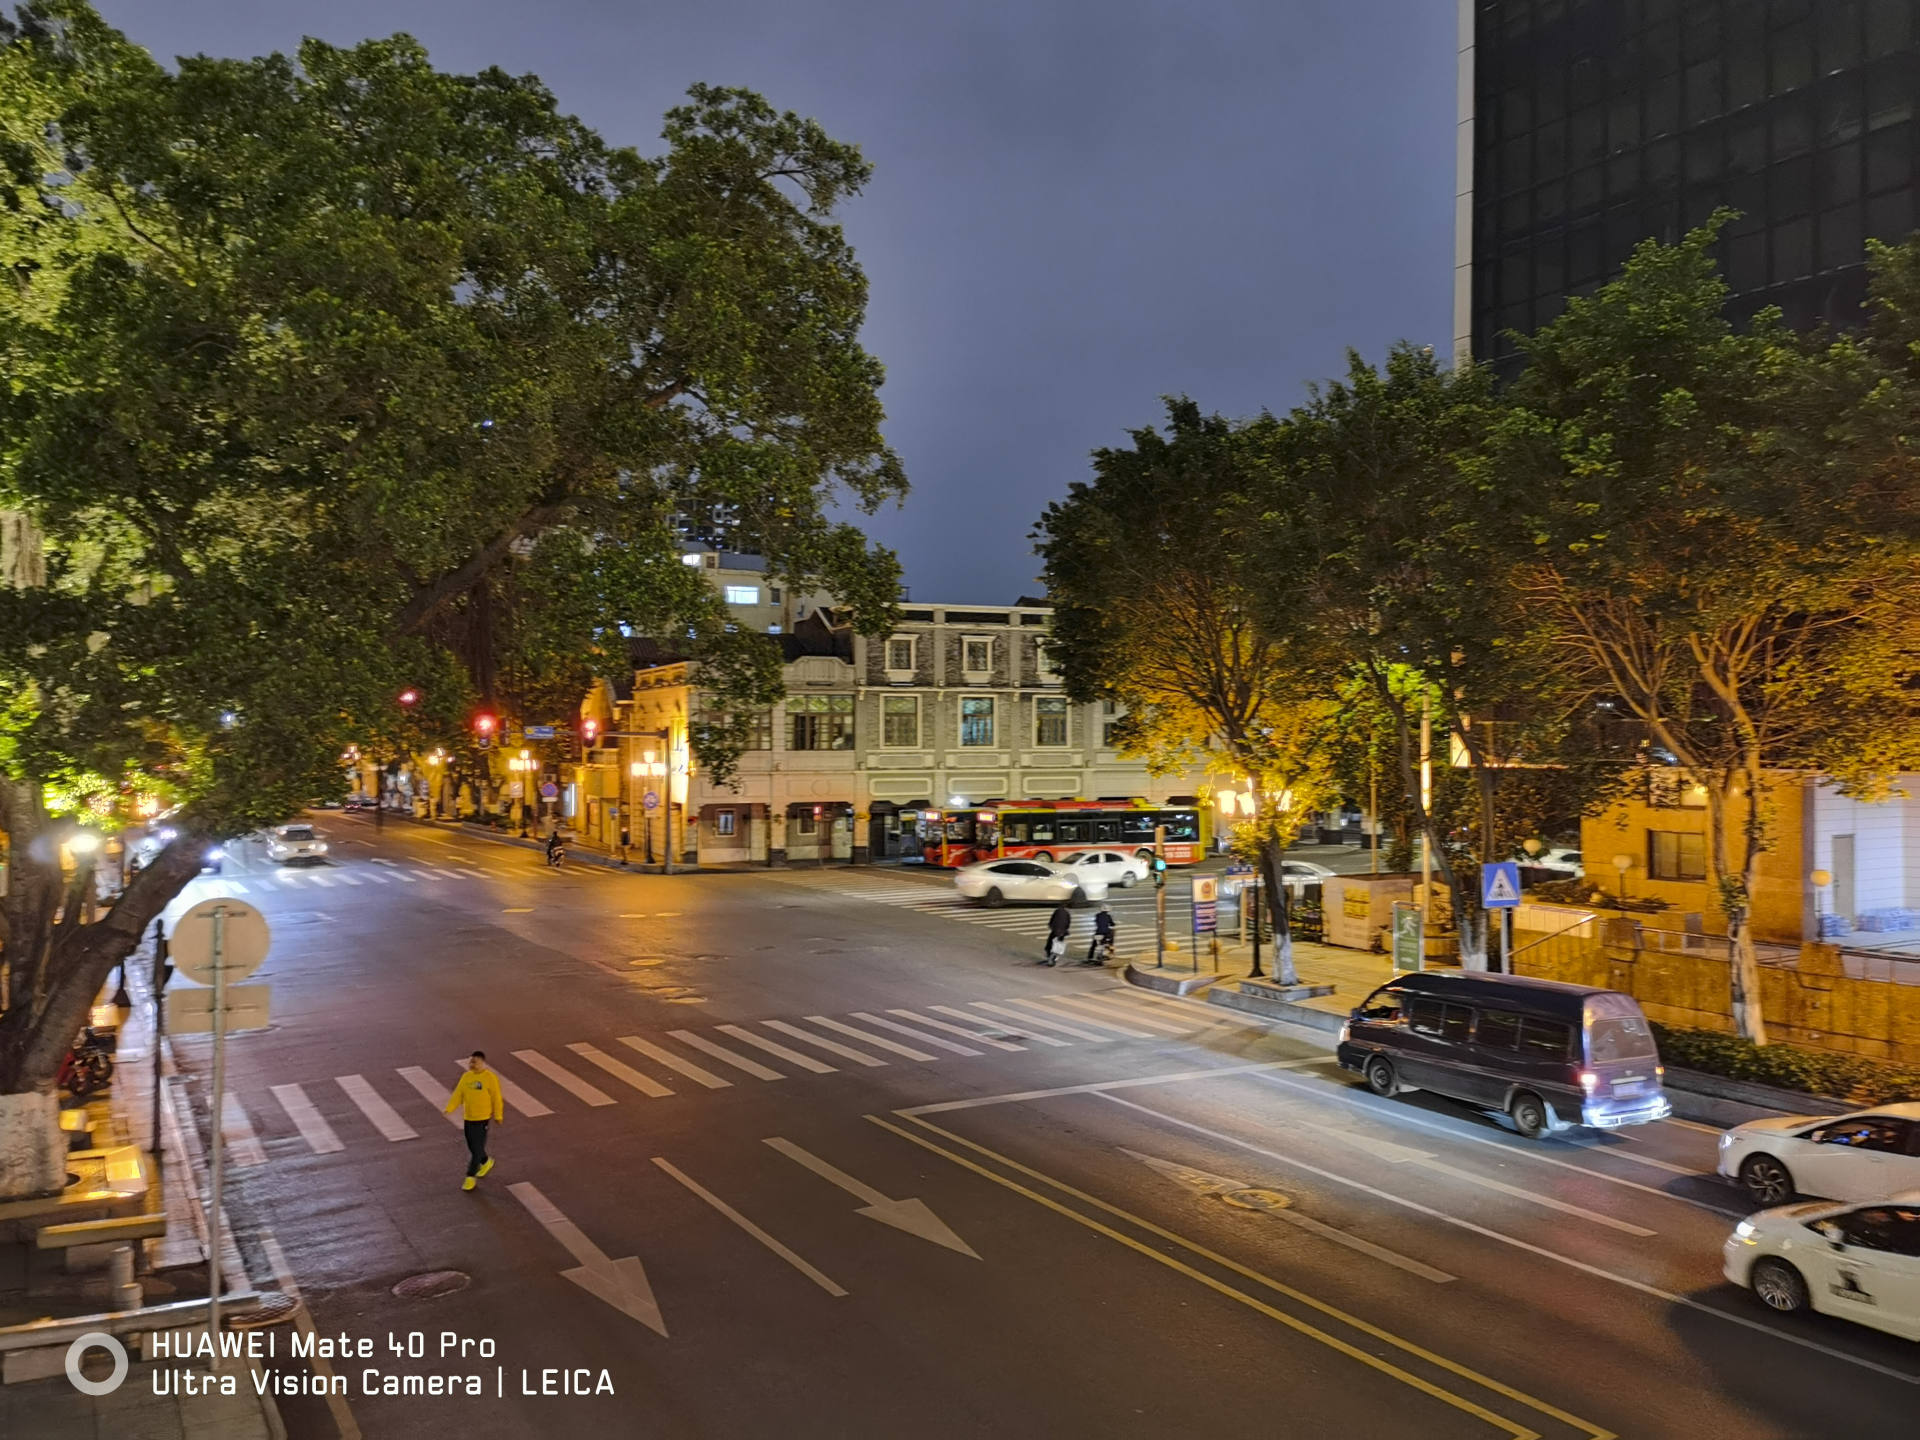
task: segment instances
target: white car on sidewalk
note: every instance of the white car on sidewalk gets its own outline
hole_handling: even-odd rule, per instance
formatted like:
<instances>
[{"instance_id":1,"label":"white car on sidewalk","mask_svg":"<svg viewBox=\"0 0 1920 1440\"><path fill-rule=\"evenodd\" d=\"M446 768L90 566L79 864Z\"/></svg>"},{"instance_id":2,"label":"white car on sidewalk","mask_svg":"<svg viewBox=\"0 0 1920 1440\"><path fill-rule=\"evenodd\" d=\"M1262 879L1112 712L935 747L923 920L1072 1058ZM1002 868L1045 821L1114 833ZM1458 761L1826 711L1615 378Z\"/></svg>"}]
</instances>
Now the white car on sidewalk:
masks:
<instances>
[{"instance_id":1,"label":"white car on sidewalk","mask_svg":"<svg viewBox=\"0 0 1920 1440\"><path fill-rule=\"evenodd\" d=\"M1059 866L1099 880L1109 886L1127 888L1151 878L1150 860L1132 853L1115 850L1086 850L1069 853L1058 862Z\"/></svg>"},{"instance_id":2,"label":"white car on sidewalk","mask_svg":"<svg viewBox=\"0 0 1920 1440\"><path fill-rule=\"evenodd\" d=\"M1770 1308L1781 1313L1810 1310L1847 1319L1908 1339L1920 1340L1920 1190L1862 1204L1837 1206L1823 1202L1803 1203L1762 1211L1738 1223L1723 1249L1723 1270L1728 1279L1753 1291Z\"/></svg>"},{"instance_id":3,"label":"white car on sidewalk","mask_svg":"<svg viewBox=\"0 0 1920 1440\"><path fill-rule=\"evenodd\" d=\"M296 823L277 827L270 833L265 852L270 860L281 863L303 860L324 860L330 847L312 825Z\"/></svg>"},{"instance_id":4,"label":"white car on sidewalk","mask_svg":"<svg viewBox=\"0 0 1920 1440\"><path fill-rule=\"evenodd\" d=\"M1737 1125L1720 1136L1717 1173L1740 1183L1759 1206L1778 1206L1801 1194L1844 1200L1873 1199L1920 1188L1920 1102L1904 1102L1875 1107L1840 1116L1771 1117Z\"/></svg>"},{"instance_id":5,"label":"white car on sidewalk","mask_svg":"<svg viewBox=\"0 0 1920 1440\"><path fill-rule=\"evenodd\" d=\"M1013 901L1074 904L1104 899L1108 890L1106 882L1090 875L1083 875L1060 864L1021 859L1004 859L977 863L962 868L955 873L955 887L962 896L994 907Z\"/></svg>"}]
</instances>

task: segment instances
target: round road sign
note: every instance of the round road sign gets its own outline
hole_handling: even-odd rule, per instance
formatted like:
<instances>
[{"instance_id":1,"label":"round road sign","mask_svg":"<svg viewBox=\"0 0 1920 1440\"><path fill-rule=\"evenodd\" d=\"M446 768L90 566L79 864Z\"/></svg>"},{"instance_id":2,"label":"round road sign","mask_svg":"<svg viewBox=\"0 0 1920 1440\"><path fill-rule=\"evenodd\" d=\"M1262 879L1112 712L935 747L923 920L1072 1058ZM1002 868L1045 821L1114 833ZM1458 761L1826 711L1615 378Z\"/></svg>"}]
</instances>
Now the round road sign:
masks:
<instances>
[{"instance_id":1,"label":"round road sign","mask_svg":"<svg viewBox=\"0 0 1920 1440\"><path fill-rule=\"evenodd\" d=\"M213 943L215 910L223 910L222 939L222 967L226 984L241 982L257 970L268 952L270 937L268 924L258 910L240 900L218 898L202 901L179 918L170 939L169 957L180 972L201 985L213 983Z\"/></svg>"},{"instance_id":2,"label":"round road sign","mask_svg":"<svg viewBox=\"0 0 1920 1440\"><path fill-rule=\"evenodd\" d=\"M649 790L644 793L642 804L646 810L651 811L659 807L660 801L657 791Z\"/></svg>"}]
</instances>

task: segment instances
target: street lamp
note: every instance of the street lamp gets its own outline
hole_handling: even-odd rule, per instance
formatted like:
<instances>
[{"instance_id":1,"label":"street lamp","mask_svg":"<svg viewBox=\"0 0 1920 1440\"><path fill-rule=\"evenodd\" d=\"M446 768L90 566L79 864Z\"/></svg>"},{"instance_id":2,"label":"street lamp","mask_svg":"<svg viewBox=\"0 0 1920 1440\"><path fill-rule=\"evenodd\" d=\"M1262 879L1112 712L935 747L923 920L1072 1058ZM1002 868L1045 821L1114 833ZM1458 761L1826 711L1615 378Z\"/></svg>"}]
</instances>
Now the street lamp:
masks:
<instances>
[{"instance_id":1,"label":"street lamp","mask_svg":"<svg viewBox=\"0 0 1920 1440\"><path fill-rule=\"evenodd\" d=\"M1815 888L1815 940L1822 940L1827 938L1824 931L1823 891L1834 882L1832 872L1822 869L1814 869L1808 876L1809 883Z\"/></svg>"},{"instance_id":2,"label":"street lamp","mask_svg":"<svg viewBox=\"0 0 1920 1440\"><path fill-rule=\"evenodd\" d=\"M1612 857L1612 864L1619 874L1620 897L1623 902L1627 899L1626 887L1626 878L1634 863L1633 857L1629 854L1621 853Z\"/></svg>"}]
</instances>

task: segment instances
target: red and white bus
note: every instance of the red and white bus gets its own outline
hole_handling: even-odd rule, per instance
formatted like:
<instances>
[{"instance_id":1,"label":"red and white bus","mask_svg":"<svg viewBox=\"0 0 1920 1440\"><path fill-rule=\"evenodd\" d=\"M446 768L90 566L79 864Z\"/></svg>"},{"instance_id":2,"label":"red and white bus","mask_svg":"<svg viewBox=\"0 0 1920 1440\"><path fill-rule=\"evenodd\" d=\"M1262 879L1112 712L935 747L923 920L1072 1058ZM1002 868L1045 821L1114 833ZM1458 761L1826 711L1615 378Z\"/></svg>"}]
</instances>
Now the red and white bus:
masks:
<instances>
[{"instance_id":1,"label":"red and white bus","mask_svg":"<svg viewBox=\"0 0 1920 1440\"><path fill-rule=\"evenodd\" d=\"M1152 853L1156 828L1165 826L1164 857L1169 865L1195 864L1208 853L1209 812L1197 804L1156 806L1146 801L1031 800L1027 801L990 801L979 805L921 811L919 827L925 863L952 868L996 858L1029 858L1043 861L1058 860L1075 851L1093 848L1124 849L1146 857Z\"/></svg>"}]
</instances>

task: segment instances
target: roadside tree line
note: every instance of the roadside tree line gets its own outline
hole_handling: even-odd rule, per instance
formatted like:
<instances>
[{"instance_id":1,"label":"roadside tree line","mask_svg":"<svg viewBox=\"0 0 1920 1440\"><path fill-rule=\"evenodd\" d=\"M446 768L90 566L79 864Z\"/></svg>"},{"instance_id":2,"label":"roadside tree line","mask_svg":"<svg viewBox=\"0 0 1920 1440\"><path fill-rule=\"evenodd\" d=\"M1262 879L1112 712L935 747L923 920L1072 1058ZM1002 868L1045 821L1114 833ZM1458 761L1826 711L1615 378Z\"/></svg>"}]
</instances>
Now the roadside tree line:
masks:
<instances>
[{"instance_id":1,"label":"roadside tree line","mask_svg":"<svg viewBox=\"0 0 1920 1440\"><path fill-rule=\"evenodd\" d=\"M1524 368L1504 387L1487 371L1402 344L1377 365L1350 354L1347 370L1288 413L1232 423L1183 398L1168 401L1166 424L1093 456L1093 476L1047 510L1036 528L1067 686L1080 699L1119 699L1126 747L1158 770L1206 761L1244 781L1256 807L1240 831L1278 896L1278 863L1308 814L1390 772L1380 789L1426 843L1450 896L1463 963L1488 964L1490 939L1475 866L1506 857L1551 819L1595 811L1658 761L1704 788L1710 877L1731 938L1733 1012L1742 1035L1764 1042L1750 899L1771 822L1762 798L1767 771L1815 772L1863 799L1884 795L1902 770L1920 769L1920 240L1873 248L1867 323L1845 335L1794 333L1769 311L1740 329L1724 317L1726 290L1711 256L1721 217L1675 245L1643 243L1617 277L1523 340ZM1418 768L1422 723L1431 724L1436 763L1425 795Z\"/></svg>"}]
</instances>

